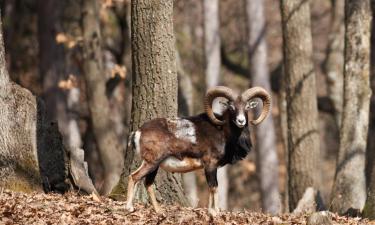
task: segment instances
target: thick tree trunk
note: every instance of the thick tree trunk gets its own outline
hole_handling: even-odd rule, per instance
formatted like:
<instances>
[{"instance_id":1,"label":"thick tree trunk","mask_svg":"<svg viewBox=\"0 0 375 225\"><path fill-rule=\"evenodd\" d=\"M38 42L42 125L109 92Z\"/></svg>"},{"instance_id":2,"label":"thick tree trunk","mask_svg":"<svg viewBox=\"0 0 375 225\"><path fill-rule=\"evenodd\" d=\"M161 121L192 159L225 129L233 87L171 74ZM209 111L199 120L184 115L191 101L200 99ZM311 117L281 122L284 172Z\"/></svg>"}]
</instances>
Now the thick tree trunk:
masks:
<instances>
[{"instance_id":1,"label":"thick tree trunk","mask_svg":"<svg viewBox=\"0 0 375 225\"><path fill-rule=\"evenodd\" d=\"M288 182L289 190L289 204L290 210L294 209L308 187L316 187L318 174L319 146L319 138L317 120L318 119L317 108L315 74L312 59L312 43L309 1L301 0L281 0L281 5L284 47L284 62L286 83L287 103L288 133L288 172L289 178Z\"/></svg>"},{"instance_id":2,"label":"thick tree trunk","mask_svg":"<svg viewBox=\"0 0 375 225\"><path fill-rule=\"evenodd\" d=\"M346 28L345 35L345 57L344 80L344 102L342 118L342 124L340 132L340 146L332 195L332 209L340 214L353 213L359 213L363 209L366 198L365 159L367 134L368 130L370 97L371 93L369 81L370 39L370 25L371 21L370 0L347 0L345 8L345 24Z\"/></svg>"},{"instance_id":3,"label":"thick tree trunk","mask_svg":"<svg viewBox=\"0 0 375 225\"><path fill-rule=\"evenodd\" d=\"M175 51L175 44L172 19L173 13L173 0L133 0L131 3L131 33L133 73L133 77L132 122L131 127L133 131L136 130L145 122L158 117L177 117L177 79ZM173 175L162 170L159 170L155 183L157 196L158 200L167 203L179 203L183 205L188 205L187 200L184 195L181 185L181 178L178 174ZM140 160L135 158L134 149L127 148L126 152L125 161L125 167L119 183L112 193L113 197L125 194L128 175L140 165ZM142 184L136 196L139 201L146 201L147 194Z\"/></svg>"},{"instance_id":4,"label":"thick tree trunk","mask_svg":"<svg viewBox=\"0 0 375 225\"><path fill-rule=\"evenodd\" d=\"M109 110L109 102L106 96L106 80L103 71L103 63L101 45L101 38L99 22L99 6L97 1L91 0L83 0L82 10L83 56L83 70L86 86L89 109L91 115L93 131L104 168L104 183L100 192L105 195L110 193L115 185L118 183L123 166L123 148L114 130L113 131L114 125L111 120Z\"/></svg>"},{"instance_id":5,"label":"thick tree trunk","mask_svg":"<svg viewBox=\"0 0 375 225\"><path fill-rule=\"evenodd\" d=\"M344 18L344 12L345 0L332 0L332 17L331 28L327 52L327 56L325 64L325 72L327 77L328 91L328 95L333 104L335 112L335 118L338 128L340 128L341 122L343 102L343 80L344 58L344 35L345 31Z\"/></svg>"},{"instance_id":6,"label":"thick tree trunk","mask_svg":"<svg viewBox=\"0 0 375 225\"><path fill-rule=\"evenodd\" d=\"M371 99L370 107L369 128L367 142L368 142L367 147L366 157L367 161L366 168L366 174L368 189L367 197L364 209L362 215L371 219L375 219L375 139L373 138L375 135L375 96L372 94ZM371 34L370 65L370 77L371 75L370 81L372 93L375 92L375 22L374 18L375 12L375 1L371 1L372 9L372 17L373 15Z\"/></svg>"},{"instance_id":7,"label":"thick tree trunk","mask_svg":"<svg viewBox=\"0 0 375 225\"><path fill-rule=\"evenodd\" d=\"M64 150L61 142L61 138L54 136L57 133L56 126L51 126L46 123L46 118L42 102L35 97L27 90L13 83L10 79L6 68L5 59L5 54L3 42L3 37L1 29L1 18L0 20L0 187L18 191L28 192L45 190L46 191L64 191L69 188L66 182L67 176L64 154Z\"/></svg>"},{"instance_id":8,"label":"thick tree trunk","mask_svg":"<svg viewBox=\"0 0 375 225\"><path fill-rule=\"evenodd\" d=\"M219 0L203 0L204 22L204 45L205 49L206 69L206 87L208 88L219 85L220 79L221 56L220 51L220 43L221 45L219 22L220 22L219 15ZM218 178L219 186L218 184L219 206L222 209L227 209L228 201L227 202L228 194L228 183L227 166L218 169Z\"/></svg>"},{"instance_id":9,"label":"thick tree trunk","mask_svg":"<svg viewBox=\"0 0 375 225\"><path fill-rule=\"evenodd\" d=\"M276 214L281 212L281 200L279 191L278 166L278 162L274 124L272 115L269 115L262 124L259 125L256 129L256 154L258 173L260 184L262 203L262 210L267 213ZM269 71L267 61L267 48L265 30L266 30L265 21L263 0L246 0L247 23L249 32L248 48L250 61L249 65L249 69L253 86L261 86L271 93L271 88L269 78Z\"/></svg>"}]
</instances>

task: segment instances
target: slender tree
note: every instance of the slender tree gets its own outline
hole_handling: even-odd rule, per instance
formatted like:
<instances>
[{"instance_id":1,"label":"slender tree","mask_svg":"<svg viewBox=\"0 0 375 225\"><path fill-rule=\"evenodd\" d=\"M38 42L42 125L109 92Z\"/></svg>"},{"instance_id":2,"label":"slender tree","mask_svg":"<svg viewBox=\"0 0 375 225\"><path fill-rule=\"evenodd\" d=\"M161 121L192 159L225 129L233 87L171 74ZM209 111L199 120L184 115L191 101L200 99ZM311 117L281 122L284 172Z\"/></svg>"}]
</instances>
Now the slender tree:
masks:
<instances>
[{"instance_id":1,"label":"slender tree","mask_svg":"<svg viewBox=\"0 0 375 225\"><path fill-rule=\"evenodd\" d=\"M343 84L344 54L344 35L345 31L344 18L344 12L345 0L331 0L332 4L331 29L329 36L329 41L327 51L327 56L325 64L325 71L327 78L328 91L328 95L332 102L335 112L335 117L336 123L339 129L341 122L343 102Z\"/></svg>"},{"instance_id":2,"label":"slender tree","mask_svg":"<svg viewBox=\"0 0 375 225\"><path fill-rule=\"evenodd\" d=\"M219 20L219 0L203 0L204 22L204 40L206 68L206 87L208 88L219 85L220 80L220 69L221 65L220 50L221 41L220 37ZM218 174L217 174L219 183L218 190L220 202L219 203L219 207L222 209L227 209L228 201L228 190L229 184L227 172L227 166L218 169Z\"/></svg>"},{"instance_id":3,"label":"slender tree","mask_svg":"<svg viewBox=\"0 0 375 225\"><path fill-rule=\"evenodd\" d=\"M345 56L344 79L344 101L342 119L340 133L340 146L336 168L336 172L332 195L332 209L340 214L353 213L357 213L361 212L364 206L366 199L365 160L367 134L368 130L370 97L371 93L369 80L370 44L370 31L371 19L370 0L346 0L345 5Z\"/></svg>"},{"instance_id":4,"label":"slender tree","mask_svg":"<svg viewBox=\"0 0 375 225\"><path fill-rule=\"evenodd\" d=\"M191 116L193 112L193 85L191 79L191 77L187 74L182 65L181 59L177 50L176 49L176 54L178 81L178 104L179 108L178 110L178 114L184 116ZM195 172L190 172L182 174L183 184L184 191L190 204L190 205L194 207L198 205L198 194L196 176Z\"/></svg>"},{"instance_id":5,"label":"slender tree","mask_svg":"<svg viewBox=\"0 0 375 225\"><path fill-rule=\"evenodd\" d=\"M132 101L131 126L131 130L136 130L145 122L154 118L161 117L177 117L177 82L176 59L175 42L173 30L173 0L133 0L131 3L131 37L133 78L132 93L133 97ZM156 192L158 200L162 202L188 204L183 192L181 185L181 177L160 170L156 179ZM128 175L137 168L141 164L139 158L135 157L133 149L126 149L125 167L119 183L113 191L112 196L124 195L126 190ZM145 189L141 187L136 195L138 200L145 201L147 195Z\"/></svg>"},{"instance_id":6,"label":"slender tree","mask_svg":"<svg viewBox=\"0 0 375 225\"><path fill-rule=\"evenodd\" d=\"M310 16L310 1L300 0L281 0L281 12L282 16L284 64L286 84L287 104L288 134L288 177L289 204L290 210L294 209L308 187L316 187L318 174L319 146L319 138L317 121L318 117L317 107L315 75L312 59L312 42Z\"/></svg>"},{"instance_id":7,"label":"slender tree","mask_svg":"<svg viewBox=\"0 0 375 225\"><path fill-rule=\"evenodd\" d=\"M83 73L86 85L86 90L88 101L89 110L91 115L93 131L104 169L104 184L101 190L101 194L109 194L118 182L123 168L123 148L114 130L113 129L114 125L110 118L110 108L108 100L106 96L106 80L103 74L103 58L101 46L101 36L99 22L99 8L98 1L92 0L82 0L82 24L83 44L82 48L83 52Z\"/></svg>"},{"instance_id":8,"label":"slender tree","mask_svg":"<svg viewBox=\"0 0 375 225\"><path fill-rule=\"evenodd\" d=\"M60 82L68 79L70 74L78 75L77 70L72 62L70 49L57 41L58 35L72 36L72 28L71 23L75 24L79 24L79 13L75 15L70 13L72 8L71 5L78 5L75 1L38 0L38 27L39 49L39 64L41 75L43 78L44 100L48 109L47 119L51 121L57 121L64 140L66 144L69 148L81 148L81 139L78 126L77 116L73 107L77 107L79 99L79 90L77 87L61 88L59 86ZM69 13L69 20L67 17L66 13Z\"/></svg>"},{"instance_id":9,"label":"slender tree","mask_svg":"<svg viewBox=\"0 0 375 225\"><path fill-rule=\"evenodd\" d=\"M262 203L262 209L268 213L276 214L281 212L281 200L279 191L278 166L275 131L272 115L269 115L262 124L259 125L256 129L256 138L257 142L256 147L256 153L258 173L260 180L260 184ZM264 0L246 0L247 23L249 32L248 47L250 63L249 64L250 68L249 69L253 86L261 86L271 93L271 88L269 78L269 71L267 61L267 57L266 28L264 12Z\"/></svg>"}]
</instances>

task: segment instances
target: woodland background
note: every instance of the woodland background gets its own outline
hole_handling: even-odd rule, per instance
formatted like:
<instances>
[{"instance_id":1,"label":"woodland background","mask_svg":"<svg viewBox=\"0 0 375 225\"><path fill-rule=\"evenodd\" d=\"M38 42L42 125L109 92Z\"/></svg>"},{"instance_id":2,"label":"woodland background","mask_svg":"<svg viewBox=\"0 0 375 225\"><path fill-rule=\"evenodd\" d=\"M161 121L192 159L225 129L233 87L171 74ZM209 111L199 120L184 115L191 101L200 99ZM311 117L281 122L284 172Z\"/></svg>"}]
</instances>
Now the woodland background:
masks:
<instances>
[{"instance_id":1,"label":"woodland background","mask_svg":"<svg viewBox=\"0 0 375 225\"><path fill-rule=\"evenodd\" d=\"M0 145L1 186L14 191L28 192L38 190L62 192L79 187L83 192L105 194L122 201L127 174L138 165L126 148L128 134L146 120L157 115L176 114L184 116L203 112L203 97L208 86L224 85L240 91L252 86L261 86L273 92L272 115L259 128L252 128L254 149L246 160L221 170L219 177L221 207L233 211L245 209L273 214L295 210L303 195L308 203L301 208L308 211L324 209L347 215L364 215L375 218L375 201L372 194L375 186L371 181L375 147L372 136L375 129L372 110L375 103L370 95L373 86L375 37L371 18L375 8L370 0L318 0L312 1L294 0L196 0L142 1L112 0L93 1L27 0L2 0L0 4L5 55L6 68L10 79L43 100L16 100L14 109L24 113L14 113L14 117L36 117L32 121L39 121L41 104L45 111L42 128L46 146L50 148L44 157L56 157L64 164L73 164L68 170L59 164L54 169L62 174L53 181L43 182L43 187L36 183L30 186L30 172L22 166L30 162L14 163L10 160L25 160L24 153L14 156ZM132 38L139 34L145 38L161 38L172 29L175 36L164 39L170 42L166 51L171 51L176 64L174 73L177 79L164 77L153 66L143 65L142 54L136 56L141 66L132 59ZM204 207L207 202L206 186L203 171L176 178L168 187L160 188L158 197L165 202ZM139 4L172 17L163 22L166 30L158 30L157 23L147 16L150 12L139 10L142 19L137 26L131 27L135 21L131 13ZM169 91L165 85L153 86L157 79L173 83L171 92L172 112L164 109L163 104L171 104L163 96L146 108L138 107L135 102L148 102L147 97L160 95L162 91ZM157 74L146 79L150 93L142 95L142 90L132 92L132 85L139 87L137 76L148 77L147 73ZM16 89L9 91L2 82L1 103L6 105L9 92L22 97ZM8 116L0 119L0 133L7 130ZM33 101L34 114L21 108ZM161 174L159 184L166 180L172 180L170 174ZM15 184L9 181L13 177L26 180ZM178 104L172 91L178 87ZM154 107L149 114L136 113ZM151 46L140 46L145 51L153 51ZM74 175L75 162L81 175ZM181 185L187 198L180 196ZM87 175L83 169L86 162L88 169ZM143 58L159 56L143 54ZM312 197L307 194L312 190Z\"/></svg>"}]
</instances>

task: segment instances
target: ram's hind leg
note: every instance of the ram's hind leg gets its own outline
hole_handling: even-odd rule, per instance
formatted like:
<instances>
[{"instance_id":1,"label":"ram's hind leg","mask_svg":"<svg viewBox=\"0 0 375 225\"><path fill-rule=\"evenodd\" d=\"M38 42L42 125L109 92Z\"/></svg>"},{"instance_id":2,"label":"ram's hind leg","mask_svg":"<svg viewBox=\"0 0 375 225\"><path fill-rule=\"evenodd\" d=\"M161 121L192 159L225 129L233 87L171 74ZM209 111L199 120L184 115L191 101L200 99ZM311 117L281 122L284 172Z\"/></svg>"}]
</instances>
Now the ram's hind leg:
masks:
<instances>
[{"instance_id":1,"label":"ram's hind leg","mask_svg":"<svg viewBox=\"0 0 375 225\"><path fill-rule=\"evenodd\" d=\"M145 185L151 201L152 206L153 206L155 211L158 212L160 212L160 208L156 199L156 198L153 186L152 185L154 182L156 175L158 171L158 168L152 172L147 175L146 176L145 181Z\"/></svg>"},{"instance_id":2,"label":"ram's hind leg","mask_svg":"<svg viewBox=\"0 0 375 225\"><path fill-rule=\"evenodd\" d=\"M146 176L146 175L155 170L155 166L144 161L143 161L140 167L134 172L129 176L128 183L127 198L127 202L126 209L131 212L135 211L134 210L133 204L134 196L137 190L137 186L138 182Z\"/></svg>"}]
</instances>

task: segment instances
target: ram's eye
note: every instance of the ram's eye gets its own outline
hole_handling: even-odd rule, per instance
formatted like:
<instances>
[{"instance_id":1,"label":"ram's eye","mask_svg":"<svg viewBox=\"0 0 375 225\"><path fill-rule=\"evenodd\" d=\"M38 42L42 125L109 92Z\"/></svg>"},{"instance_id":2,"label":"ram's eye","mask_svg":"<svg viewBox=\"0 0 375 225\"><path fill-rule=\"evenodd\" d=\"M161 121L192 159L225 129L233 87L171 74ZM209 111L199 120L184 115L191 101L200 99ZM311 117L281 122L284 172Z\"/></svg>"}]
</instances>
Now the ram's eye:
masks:
<instances>
[{"instance_id":1,"label":"ram's eye","mask_svg":"<svg viewBox=\"0 0 375 225\"><path fill-rule=\"evenodd\" d=\"M248 102L246 106L246 110L252 109L257 107L258 103L257 101L250 101L252 102Z\"/></svg>"},{"instance_id":2,"label":"ram's eye","mask_svg":"<svg viewBox=\"0 0 375 225\"><path fill-rule=\"evenodd\" d=\"M235 110L235 106L233 104L229 104L229 109L233 111Z\"/></svg>"}]
</instances>

